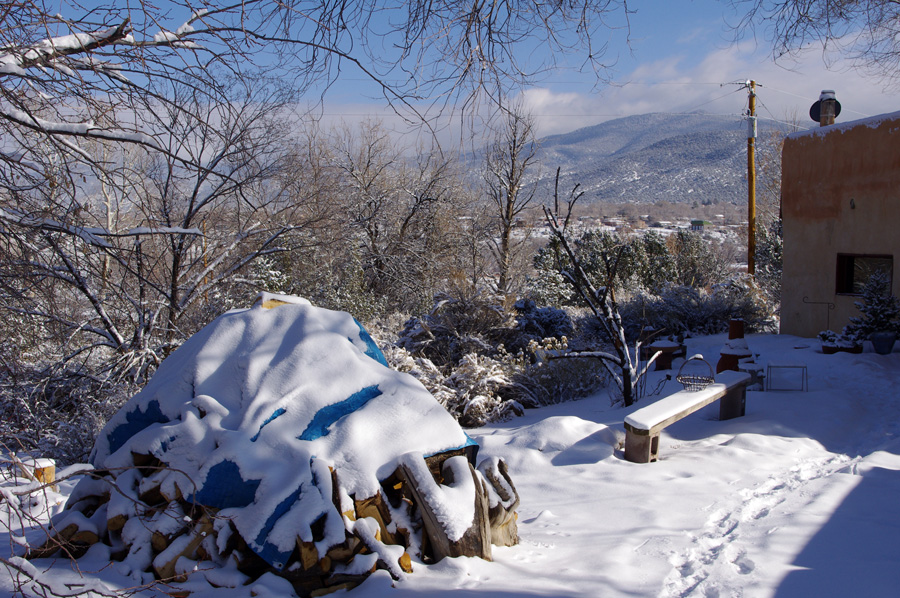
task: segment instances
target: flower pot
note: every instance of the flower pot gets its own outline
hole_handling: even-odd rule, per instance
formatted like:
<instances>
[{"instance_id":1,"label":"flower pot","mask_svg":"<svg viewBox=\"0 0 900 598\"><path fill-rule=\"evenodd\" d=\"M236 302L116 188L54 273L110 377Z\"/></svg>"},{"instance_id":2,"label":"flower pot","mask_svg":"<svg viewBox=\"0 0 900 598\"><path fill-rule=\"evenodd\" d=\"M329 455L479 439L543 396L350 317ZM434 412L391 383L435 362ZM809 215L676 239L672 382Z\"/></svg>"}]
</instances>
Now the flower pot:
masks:
<instances>
[{"instance_id":1,"label":"flower pot","mask_svg":"<svg viewBox=\"0 0 900 598\"><path fill-rule=\"evenodd\" d=\"M834 354L840 352L845 352L853 354L857 354L862 353L863 348L861 344L849 345L840 345L828 344L822 343L822 350L824 354Z\"/></svg>"},{"instance_id":2,"label":"flower pot","mask_svg":"<svg viewBox=\"0 0 900 598\"><path fill-rule=\"evenodd\" d=\"M896 340L896 335L894 332L883 331L872 333L869 338L873 345L875 352L881 355L888 355L893 349L894 344Z\"/></svg>"}]
</instances>

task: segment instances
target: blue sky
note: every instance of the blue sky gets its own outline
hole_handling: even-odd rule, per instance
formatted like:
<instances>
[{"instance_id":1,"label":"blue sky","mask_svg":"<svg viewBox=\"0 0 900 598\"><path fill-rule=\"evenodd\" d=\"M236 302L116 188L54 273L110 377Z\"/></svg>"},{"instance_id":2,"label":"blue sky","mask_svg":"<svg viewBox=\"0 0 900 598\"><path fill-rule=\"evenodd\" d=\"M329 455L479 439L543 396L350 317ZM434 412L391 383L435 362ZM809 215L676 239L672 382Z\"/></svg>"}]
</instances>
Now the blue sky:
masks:
<instances>
[{"instance_id":1,"label":"blue sky","mask_svg":"<svg viewBox=\"0 0 900 598\"><path fill-rule=\"evenodd\" d=\"M734 115L737 122L747 107L747 92L737 82L753 79L759 84L757 105L759 117L813 126L807 111L822 89L834 89L843 108L839 122L900 110L896 94L885 90L883 83L862 73L837 56L828 57L835 63L828 68L821 48L812 48L798 56L774 63L771 45L761 30L756 37L735 41L730 25L738 20L729 3L723 0L647 0L629 3L637 13L630 15L630 40L624 28L610 29L606 61L614 64L607 74L613 84L599 85L591 73L579 73L577 68L562 66L521 93L536 118L540 135L562 133L622 116L652 112L686 113L700 110L716 114ZM352 121L368 115L382 115L389 124L392 120L380 101L365 99L361 80L351 76L329 93L324 110L326 122L344 118ZM625 25L621 15L612 23Z\"/></svg>"},{"instance_id":2,"label":"blue sky","mask_svg":"<svg viewBox=\"0 0 900 598\"><path fill-rule=\"evenodd\" d=\"M729 0L631 0L628 6L636 12L629 16L630 33L621 12L610 16L610 27L599 32L608 35L608 49L603 60L611 65L605 75L612 83L599 85L593 73L578 71L582 58L557 56L560 67L519 93L536 118L539 136L566 132L622 116L655 112L686 113L700 110L715 114L733 115L738 122L747 108L747 92L737 83L753 79L758 83L758 113L760 117L809 125L808 110L822 89L834 89L843 109L839 122L900 110L900 101L879 80L869 77L838 57L830 56L831 68L827 68L821 49L811 48L801 55L774 63L770 44L761 30L756 39L749 38L736 42L729 25L739 21ZM345 69L339 82L328 93L321 111L326 125L375 117L398 130L408 128L387 108L378 88L356 71ZM177 27L187 16L184 8L175 8L166 26ZM124 7L135 0L120 0L115 6ZM87 5L99 4L98 0L83 0ZM543 49L539 46L532 50L539 55Z\"/></svg>"}]
</instances>

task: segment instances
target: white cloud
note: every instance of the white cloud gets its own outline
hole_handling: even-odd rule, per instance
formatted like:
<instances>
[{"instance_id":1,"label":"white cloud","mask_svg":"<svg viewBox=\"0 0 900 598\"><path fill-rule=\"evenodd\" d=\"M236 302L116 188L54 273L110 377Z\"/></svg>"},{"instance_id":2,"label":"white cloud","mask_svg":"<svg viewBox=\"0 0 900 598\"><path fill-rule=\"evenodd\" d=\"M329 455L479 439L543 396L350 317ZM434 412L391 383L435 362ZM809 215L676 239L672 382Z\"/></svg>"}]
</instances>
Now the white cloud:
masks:
<instances>
[{"instance_id":1,"label":"white cloud","mask_svg":"<svg viewBox=\"0 0 900 598\"><path fill-rule=\"evenodd\" d=\"M692 60L675 49L672 54L638 66L611 85L592 91L592 81L569 81L564 84L530 88L523 92L520 99L536 118L538 136L563 133L619 117L654 112L686 113L697 111L733 115L737 121L747 108L747 93L738 83L753 79L759 84L757 107L759 117L780 120L798 120L802 126L814 126L808 119L808 111L822 89L834 89L843 109L839 122L900 110L900 103L895 94L886 91L880 81L850 67L846 61L831 60L831 68L826 67L822 51L808 51L794 60L775 64L769 55L749 41L710 51L702 60ZM344 122L354 123L377 118L406 145L413 146L427 130L410 125L382 104L327 102L321 120L326 127ZM434 122L441 143L447 148L459 145L465 149L481 144L460 131L471 129L481 133L487 130L484 119L461 119L458 113L447 113Z\"/></svg>"},{"instance_id":2,"label":"white cloud","mask_svg":"<svg viewBox=\"0 0 900 598\"><path fill-rule=\"evenodd\" d=\"M808 51L794 60L777 64L767 55L745 43L711 52L700 62L690 63L679 54L641 65L620 80L620 84L607 86L597 93L580 93L556 91L552 88L529 89L523 96L537 118L540 135L560 133L623 116L653 112L689 112L700 110L718 114L733 114L738 118L747 108L747 93L736 83L754 79L760 86L756 92L759 117L781 120L796 118L806 125L809 106L817 100L821 89L834 89L843 108L839 121L853 120L865 116L900 110L900 103L895 94L885 90L882 82L850 67L845 60L832 60L827 68L822 52Z\"/></svg>"}]
</instances>

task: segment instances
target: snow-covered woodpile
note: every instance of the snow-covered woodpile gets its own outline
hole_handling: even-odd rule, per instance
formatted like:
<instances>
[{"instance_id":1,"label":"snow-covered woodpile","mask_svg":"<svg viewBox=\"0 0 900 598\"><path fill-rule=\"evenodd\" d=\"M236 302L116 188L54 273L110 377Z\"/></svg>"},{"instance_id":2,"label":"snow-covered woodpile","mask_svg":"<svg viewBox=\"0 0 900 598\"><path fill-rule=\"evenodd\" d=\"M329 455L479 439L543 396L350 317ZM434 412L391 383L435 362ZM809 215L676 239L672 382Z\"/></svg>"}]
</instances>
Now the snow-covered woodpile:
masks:
<instances>
[{"instance_id":1,"label":"snow-covered woodpile","mask_svg":"<svg viewBox=\"0 0 900 598\"><path fill-rule=\"evenodd\" d=\"M91 459L97 471L77 485L63 513L53 519L53 538L30 551L30 557L46 557L58 552L78 557L98 541L109 546L113 559L163 580L181 580L196 571L218 571L218 575L203 574L216 586L236 586L272 572L289 580L300 595L317 595L356 585L379 567L398 579L411 572L414 561L429 563L447 556L491 557L491 544L512 545L517 542L515 509L519 500L504 462L490 458L473 468L478 447L416 379L388 368L379 349L358 323L348 314L321 309L293 297L263 297L253 309L228 312L195 335L164 362L153 379L111 420L98 439Z\"/></svg>"}]
</instances>

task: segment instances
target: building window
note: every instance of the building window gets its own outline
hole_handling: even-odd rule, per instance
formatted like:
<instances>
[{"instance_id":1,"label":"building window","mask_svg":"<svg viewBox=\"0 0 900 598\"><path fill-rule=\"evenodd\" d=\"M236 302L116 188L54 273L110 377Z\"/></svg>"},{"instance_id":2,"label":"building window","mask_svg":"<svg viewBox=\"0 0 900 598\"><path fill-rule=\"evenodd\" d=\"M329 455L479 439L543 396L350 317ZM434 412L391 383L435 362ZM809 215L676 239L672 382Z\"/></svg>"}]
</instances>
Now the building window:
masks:
<instances>
[{"instance_id":1,"label":"building window","mask_svg":"<svg viewBox=\"0 0 900 598\"><path fill-rule=\"evenodd\" d=\"M864 255L838 254L837 261L836 294L861 295L864 287L871 275L877 272L883 272L888 278L892 283L893 257L889 255Z\"/></svg>"}]
</instances>

